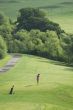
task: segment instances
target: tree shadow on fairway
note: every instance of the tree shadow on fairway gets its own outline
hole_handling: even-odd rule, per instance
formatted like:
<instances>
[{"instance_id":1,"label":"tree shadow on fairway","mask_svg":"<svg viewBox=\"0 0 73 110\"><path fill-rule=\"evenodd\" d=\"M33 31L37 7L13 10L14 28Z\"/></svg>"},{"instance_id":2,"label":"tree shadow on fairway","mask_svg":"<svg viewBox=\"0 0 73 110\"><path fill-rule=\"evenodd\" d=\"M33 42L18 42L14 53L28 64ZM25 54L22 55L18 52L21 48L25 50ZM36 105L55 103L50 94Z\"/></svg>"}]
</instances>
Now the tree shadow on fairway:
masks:
<instances>
[{"instance_id":1,"label":"tree shadow on fairway","mask_svg":"<svg viewBox=\"0 0 73 110\"><path fill-rule=\"evenodd\" d=\"M68 67L70 67L72 70L73 64L69 64L64 62L61 62L56 60L52 60L42 57L31 55L26 54L24 55L28 58L34 58L38 61L44 63L48 63L52 64L57 65Z\"/></svg>"},{"instance_id":2,"label":"tree shadow on fairway","mask_svg":"<svg viewBox=\"0 0 73 110\"><path fill-rule=\"evenodd\" d=\"M50 63L56 65L65 66L69 67L73 67L73 65L69 65L68 63L58 61L50 60L42 60L39 62Z\"/></svg>"},{"instance_id":3,"label":"tree shadow on fairway","mask_svg":"<svg viewBox=\"0 0 73 110\"><path fill-rule=\"evenodd\" d=\"M31 54L25 54L24 56L26 56L27 58L35 58L36 59L42 60L42 58L45 58L40 56L32 55ZM46 58L45 59L46 59Z\"/></svg>"},{"instance_id":4,"label":"tree shadow on fairway","mask_svg":"<svg viewBox=\"0 0 73 110\"><path fill-rule=\"evenodd\" d=\"M73 67L68 67L63 69L66 71L72 71L73 73Z\"/></svg>"}]
</instances>

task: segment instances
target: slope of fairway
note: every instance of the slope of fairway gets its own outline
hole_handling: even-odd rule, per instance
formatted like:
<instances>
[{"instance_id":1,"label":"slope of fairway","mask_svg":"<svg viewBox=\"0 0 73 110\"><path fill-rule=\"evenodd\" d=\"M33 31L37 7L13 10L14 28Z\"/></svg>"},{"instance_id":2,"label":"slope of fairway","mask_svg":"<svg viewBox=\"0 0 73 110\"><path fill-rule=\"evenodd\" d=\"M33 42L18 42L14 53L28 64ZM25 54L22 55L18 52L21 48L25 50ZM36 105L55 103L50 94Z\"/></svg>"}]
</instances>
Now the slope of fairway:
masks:
<instances>
[{"instance_id":1,"label":"slope of fairway","mask_svg":"<svg viewBox=\"0 0 73 110\"><path fill-rule=\"evenodd\" d=\"M0 67L3 67L11 58L10 54L9 56L8 54L4 59L0 59Z\"/></svg>"},{"instance_id":2,"label":"slope of fairway","mask_svg":"<svg viewBox=\"0 0 73 110\"><path fill-rule=\"evenodd\" d=\"M16 18L18 14L18 10L22 8L29 7L37 7L41 9L46 10L48 15L50 19L51 20L52 20L59 23L64 30L65 28L65 31L72 33L73 33L73 28L72 30L73 24L73 0L0 0L0 11L1 11L5 12L7 16L9 16L12 20L12 18L15 19L16 19Z\"/></svg>"},{"instance_id":3,"label":"slope of fairway","mask_svg":"<svg viewBox=\"0 0 73 110\"><path fill-rule=\"evenodd\" d=\"M16 65L16 66L11 69L11 70L6 73L2 74L0 74L0 110L73 110L73 68L65 66L64 65L63 63L58 62L50 60L43 58L30 55L24 55L19 61ZM38 86L36 83L36 76L39 72L40 74L40 82ZM14 86L14 93L15 94L11 95L8 94L10 89L12 86L13 84Z\"/></svg>"}]
</instances>

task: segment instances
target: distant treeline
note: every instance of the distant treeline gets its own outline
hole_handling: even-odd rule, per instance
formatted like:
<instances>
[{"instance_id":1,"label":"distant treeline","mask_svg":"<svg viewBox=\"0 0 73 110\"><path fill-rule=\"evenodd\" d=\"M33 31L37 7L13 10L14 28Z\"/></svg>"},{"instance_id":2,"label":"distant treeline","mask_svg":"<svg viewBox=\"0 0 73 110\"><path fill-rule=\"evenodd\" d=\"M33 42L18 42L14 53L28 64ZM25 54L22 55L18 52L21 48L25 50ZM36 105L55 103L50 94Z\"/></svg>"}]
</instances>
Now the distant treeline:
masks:
<instances>
[{"instance_id":1,"label":"distant treeline","mask_svg":"<svg viewBox=\"0 0 73 110\"><path fill-rule=\"evenodd\" d=\"M39 9L31 8L24 8L19 10L19 16L18 16L16 21L14 22L5 16L4 14L0 13L0 58L2 58L6 55L7 51L9 53L26 53L40 56L52 59L66 62L70 64L73 62L73 35L67 34L61 28L58 24L51 21L47 18L45 13Z\"/></svg>"}]
</instances>

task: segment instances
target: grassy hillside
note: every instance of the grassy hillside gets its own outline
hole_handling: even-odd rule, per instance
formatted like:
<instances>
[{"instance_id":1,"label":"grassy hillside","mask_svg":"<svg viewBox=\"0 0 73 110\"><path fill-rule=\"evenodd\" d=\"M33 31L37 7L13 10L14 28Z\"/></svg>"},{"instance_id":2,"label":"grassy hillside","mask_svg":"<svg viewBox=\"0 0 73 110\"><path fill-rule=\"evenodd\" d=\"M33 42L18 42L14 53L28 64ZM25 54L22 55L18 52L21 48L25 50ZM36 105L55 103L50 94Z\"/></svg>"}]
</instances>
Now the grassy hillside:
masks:
<instances>
[{"instance_id":1,"label":"grassy hillside","mask_svg":"<svg viewBox=\"0 0 73 110\"><path fill-rule=\"evenodd\" d=\"M12 18L15 19L18 14L18 10L21 8L26 7L38 7L42 9L47 10L47 12L49 16L50 19L54 21L59 23L62 27L64 29L68 32L73 33L73 28L72 30L73 24L73 0L45 0L47 1L43 0L0 0L0 11L4 11L6 14L7 15Z\"/></svg>"},{"instance_id":2,"label":"grassy hillside","mask_svg":"<svg viewBox=\"0 0 73 110\"><path fill-rule=\"evenodd\" d=\"M8 54L4 59L0 59L0 67L3 67L11 58L10 54L9 56Z\"/></svg>"},{"instance_id":3,"label":"grassy hillside","mask_svg":"<svg viewBox=\"0 0 73 110\"><path fill-rule=\"evenodd\" d=\"M16 66L6 73L4 74L0 74L0 110L73 110L73 68L65 66L64 65L63 63L58 62L50 60L43 58L33 56L29 55L24 55L19 61L16 65ZM39 73L40 73L40 83L37 87L36 80L36 74ZM10 95L8 94L10 89L12 85L15 85L14 89L15 93L12 95Z\"/></svg>"}]
</instances>

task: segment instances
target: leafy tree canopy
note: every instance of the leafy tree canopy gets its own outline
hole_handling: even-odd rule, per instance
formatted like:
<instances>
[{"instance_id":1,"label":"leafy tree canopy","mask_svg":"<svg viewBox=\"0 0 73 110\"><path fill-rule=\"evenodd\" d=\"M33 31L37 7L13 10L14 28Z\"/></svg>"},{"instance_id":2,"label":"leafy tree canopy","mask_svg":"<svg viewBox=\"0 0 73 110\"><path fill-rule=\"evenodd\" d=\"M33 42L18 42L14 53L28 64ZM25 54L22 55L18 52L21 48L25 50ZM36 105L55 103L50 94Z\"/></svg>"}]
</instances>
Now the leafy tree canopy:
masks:
<instances>
[{"instance_id":1,"label":"leafy tree canopy","mask_svg":"<svg viewBox=\"0 0 73 110\"><path fill-rule=\"evenodd\" d=\"M44 12L41 10L37 8L23 8L19 10L19 16L17 18L17 22L16 20L17 26L16 25L17 29L18 30L25 29L29 31L32 29L38 29L42 31L51 30L56 31L58 35L59 34L63 32L65 32L60 28L59 24L53 22L49 20L46 16L45 12Z\"/></svg>"},{"instance_id":2,"label":"leafy tree canopy","mask_svg":"<svg viewBox=\"0 0 73 110\"><path fill-rule=\"evenodd\" d=\"M4 57L6 55L7 51L6 43L5 42L1 36L0 37L0 59Z\"/></svg>"}]
</instances>

